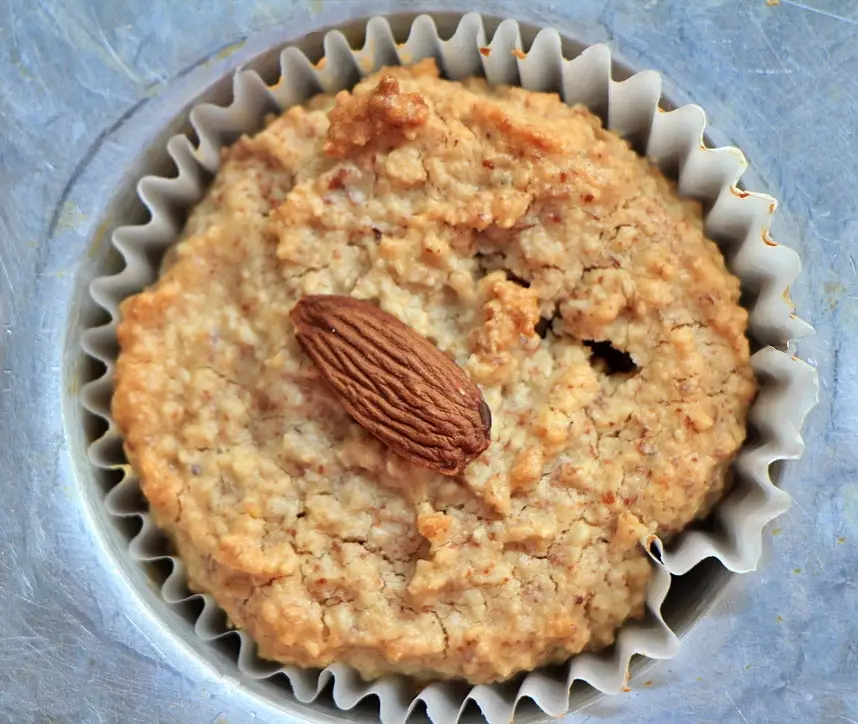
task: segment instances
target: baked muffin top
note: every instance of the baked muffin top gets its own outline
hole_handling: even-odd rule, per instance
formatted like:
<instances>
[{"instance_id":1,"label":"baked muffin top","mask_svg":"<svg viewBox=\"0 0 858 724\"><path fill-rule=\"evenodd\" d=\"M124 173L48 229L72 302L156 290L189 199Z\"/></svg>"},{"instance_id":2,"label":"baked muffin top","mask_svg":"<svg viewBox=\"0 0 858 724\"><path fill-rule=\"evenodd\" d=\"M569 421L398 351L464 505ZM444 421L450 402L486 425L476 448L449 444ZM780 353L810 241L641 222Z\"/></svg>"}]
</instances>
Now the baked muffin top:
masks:
<instances>
[{"instance_id":1,"label":"baked muffin top","mask_svg":"<svg viewBox=\"0 0 858 724\"><path fill-rule=\"evenodd\" d=\"M125 437L125 449L157 521L173 537L193 589L212 593L236 627L248 630L266 658L310 667L347 662L368 679L387 673L489 682L610 644L624 620L642 615L651 567L641 543L648 535L670 536L704 513L723 492L730 463L745 436L745 416L755 390L738 287L715 244L704 237L699 204L678 198L672 185L583 107L568 107L554 94L440 79L432 60L408 68L387 68L335 97L322 96L271 119L263 131L224 150L222 167L166 260L160 280L123 303L113 413ZM339 294L370 301L438 345L478 384L494 418L491 446L457 477L444 476L401 459L353 421L297 343L289 312L309 294Z\"/></svg>"}]
</instances>

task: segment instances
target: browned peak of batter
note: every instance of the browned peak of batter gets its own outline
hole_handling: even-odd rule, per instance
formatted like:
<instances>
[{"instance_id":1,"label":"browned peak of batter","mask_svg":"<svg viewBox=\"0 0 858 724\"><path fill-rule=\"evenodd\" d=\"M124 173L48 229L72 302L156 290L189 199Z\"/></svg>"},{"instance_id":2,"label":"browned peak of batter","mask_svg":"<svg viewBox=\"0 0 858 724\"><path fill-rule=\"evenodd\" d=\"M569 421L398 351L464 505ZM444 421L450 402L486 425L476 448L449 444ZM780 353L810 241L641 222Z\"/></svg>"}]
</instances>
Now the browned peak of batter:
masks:
<instances>
[{"instance_id":1,"label":"browned peak of batter","mask_svg":"<svg viewBox=\"0 0 858 724\"><path fill-rule=\"evenodd\" d=\"M384 74L376 87L368 93L352 95L345 91L338 94L334 108L328 114L330 125L325 153L334 157L343 157L355 150L365 147L375 139L395 141L404 137L407 132L425 124L429 116L429 108L419 93L402 93L396 78Z\"/></svg>"}]
</instances>

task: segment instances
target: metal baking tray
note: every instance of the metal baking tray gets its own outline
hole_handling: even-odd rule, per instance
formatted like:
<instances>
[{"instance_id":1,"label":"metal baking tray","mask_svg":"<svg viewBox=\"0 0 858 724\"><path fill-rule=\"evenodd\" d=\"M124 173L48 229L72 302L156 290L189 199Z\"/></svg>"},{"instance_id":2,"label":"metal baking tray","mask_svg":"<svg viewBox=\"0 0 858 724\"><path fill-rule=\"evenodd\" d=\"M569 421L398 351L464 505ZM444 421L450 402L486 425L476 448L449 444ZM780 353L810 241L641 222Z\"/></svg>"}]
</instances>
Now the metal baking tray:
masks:
<instances>
[{"instance_id":1,"label":"metal baking tray","mask_svg":"<svg viewBox=\"0 0 858 724\"><path fill-rule=\"evenodd\" d=\"M821 370L823 398L805 426L806 456L781 470L780 481L797 502L766 534L767 554L759 572L730 581L718 602L685 638L679 658L645 669L630 682L631 692L595 703L583 714L602 721L832 721L858 720L858 630L853 612L858 604L858 459L850 442L858 432L857 387L844 373L858 348L858 282L854 266L858 245L847 235L858 205L848 190L858 156L849 118L858 97L858 50L851 41L858 18L851 2L809 3L713 0L689 5L681 0L580 0L575 3L452 3L339 2L234 4L225 0L197 9L160 2L51 0L29 9L13 3L0 10L0 245L0 481L7 496L0 512L0 609L5 613L0 656L0 721L179 722L303 721L301 712L287 717L256 694L253 685L230 678L227 660L203 654L161 602L150 577L123 566L123 539L92 511L98 491L83 461L85 433L76 397L85 376L76 331L89 313L86 284L111 261L108 239L115 222L143 218L131 188L144 171L163 171L163 141L184 126L183 112L202 95L225 100L232 71L240 65L263 68L267 50L302 36L310 50L322 40L317 30L367 16L405 10L474 10L554 27L585 44L606 41L632 67L660 70L676 102L696 101L709 112L713 142L736 144L750 157L749 186L782 199L773 236L800 251L806 266L791 295L818 332L797 351ZM701 613L729 576L714 571L716 585L701 594Z\"/></svg>"}]
</instances>

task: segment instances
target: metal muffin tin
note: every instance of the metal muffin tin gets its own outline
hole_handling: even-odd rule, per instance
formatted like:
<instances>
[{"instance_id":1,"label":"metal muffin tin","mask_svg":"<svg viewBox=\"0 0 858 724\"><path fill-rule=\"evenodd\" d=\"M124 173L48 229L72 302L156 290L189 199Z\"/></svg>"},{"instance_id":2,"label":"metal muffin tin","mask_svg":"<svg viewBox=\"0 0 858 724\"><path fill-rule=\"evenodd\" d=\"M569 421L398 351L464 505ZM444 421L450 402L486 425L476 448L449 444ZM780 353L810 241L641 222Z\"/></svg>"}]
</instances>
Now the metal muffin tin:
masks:
<instances>
[{"instance_id":1,"label":"metal muffin tin","mask_svg":"<svg viewBox=\"0 0 858 724\"><path fill-rule=\"evenodd\" d=\"M170 135L187 130L184 121L189 107L205 99L217 103L227 101L231 88L231 71L239 61L269 77L276 72L276 50L290 39L280 31L257 38L202 83L193 69L142 112L133 112L109 132L71 181L51 223L51 238L37 261L40 271L30 283L28 320L22 327L4 308L0 310L10 322L5 351L5 367L17 373L0 401L2 431L9 446L1 468L13 481L13 501L27 512L31 535L14 541L29 541L30 562L44 560L45 540L61 556L54 571L66 600L44 597L74 615L95 605L101 620L89 621L90 629L108 633L109 643L145 650L150 643L156 657L168 657L193 680L210 681L215 671L220 677L213 694L238 716L255 710L268 719L276 713L280 696L246 681L229 681L234 667L228 642L221 651L199 646L184 620L169 613L152 585L164 571L131 568L124 554L129 531L116 530L98 511L106 481L97 481L86 462L85 445L99 431L81 417L76 395L81 382L95 376L79 352L78 332L96 320L97 311L85 293L89 280L113 267L117 262L105 240L113 226L140 221L144 215L133 190L137 178L148 173L166 173L169 165L162 150ZM667 608L674 628L684 630L706 610L730 577L718 564L707 564L683 578L682 604ZM322 711L314 704L312 713L292 704L285 721L331 721L349 719L337 710ZM153 688L136 694L136 712L144 701L157 712L157 677L152 677ZM18 555L8 580L13 586L26 577L29 561ZM311 56L320 54L321 35L311 35L296 43ZM22 475L41 455L45 481L25 481ZM68 203L89 211L86 223L69 224ZM37 515L25 487L29 482L37 491L45 513ZM117 616L130 615L138 628L120 632ZM77 274L57 281L49 272L76 266ZM30 666L30 676L51 676L50 667ZM39 591L51 591L50 580L43 579ZM3 671L15 669L12 657L4 662ZM454 17L437 15L439 27ZM97 562L90 553L93 545L101 552ZM110 645L98 652L109 661ZM49 713L61 703L54 700L44 712ZM698 651L699 666L708 659ZM412 17L401 15L401 22L407 25ZM4 265L11 289L12 278Z\"/></svg>"}]
</instances>

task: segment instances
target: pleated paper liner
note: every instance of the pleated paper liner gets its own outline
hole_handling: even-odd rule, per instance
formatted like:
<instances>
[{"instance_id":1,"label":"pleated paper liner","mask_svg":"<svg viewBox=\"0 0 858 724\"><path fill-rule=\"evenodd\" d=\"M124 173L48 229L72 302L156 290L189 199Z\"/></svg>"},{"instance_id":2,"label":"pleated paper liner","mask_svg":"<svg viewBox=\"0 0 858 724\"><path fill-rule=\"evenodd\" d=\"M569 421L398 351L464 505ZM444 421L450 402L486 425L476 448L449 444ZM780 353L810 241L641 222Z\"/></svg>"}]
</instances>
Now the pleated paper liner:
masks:
<instances>
[{"instance_id":1,"label":"pleated paper liner","mask_svg":"<svg viewBox=\"0 0 858 724\"><path fill-rule=\"evenodd\" d=\"M415 708L423 708L435 724L456 723L469 701L475 701L490 724L508 723L520 699L529 698L548 715L561 716L570 710L570 685L579 679L606 693L620 692L627 679L630 660L636 653L659 660L675 656L680 642L661 615L673 575L683 574L711 556L733 572L752 571L760 558L763 526L788 508L791 498L773 483L769 472L774 461L798 458L802 454L801 423L818 396L815 370L784 350L790 341L811 331L794 313L784 293L801 269L797 253L770 240L768 231L776 204L772 197L736 188L748 163L736 148L706 148L703 138L706 121L702 109L691 104L666 113L660 108L661 76L644 70L621 83L611 79L611 53L605 45L592 46L571 60L562 57L560 34L550 29L541 30L524 56L518 23L505 19L488 39L480 15L464 15L451 39L442 41L430 16L416 18L405 43L399 46L386 19L377 17L367 22L365 46L354 50L340 31L329 32L324 38L325 64L315 66L296 48L285 48L280 57L281 81L270 87L255 72L238 70L233 80L234 98L228 107L200 104L189 113L198 144L179 134L166 145L179 174L171 178L148 176L139 181L138 194L152 216L147 224L117 228L112 241L126 263L122 272L93 281L91 295L109 313L111 322L84 332L84 351L104 364L107 372L84 387L82 397L86 410L106 420L108 431L90 446L91 464L125 475L103 500L106 513L115 519L139 517L143 528L129 543L129 555L141 565L169 563L173 568L160 590L165 601L188 616L188 599L203 601L193 625L199 638L214 645L226 636L238 636L237 670L257 680L285 674L298 701L319 704L332 681L333 703L346 712L368 696L377 695L383 724L403 723ZM706 235L718 242L749 298L749 336L760 347L751 360L761 387L748 421L755 434L740 452L734 466L736 485L713 511L715 525L679 534L667 547L656 539L640 541L650 553L654 572L648 589L646 618L623 626L614 645L604 653L576 655L566 666L533 671L514 683L470 687L449 681L430 684L415 696L412 682L389 676L367 684L348 665L333 665L320 672L260 660L247 633L227 631L224 618L211 596L189 593L181 560L164 555L163 538L141 503L138 480L122 456L119 432L110 415L119 303L157 279L156 260L178 239L187 210L201 199L208 181L220 164L219 148L261 128L264 114L299 104L318 92L332 93L352 86L362 77L387 65L410 64L426 57L435 57L445 77L456 80L480 74L493 84L514 84L530 90L559 92L566 103L583 103L606 119L608 127L626 137L678 180L679 192L704 202ZM342 716L347 721L376 719L363 708Z\"/></svg>"}]
</instances>

